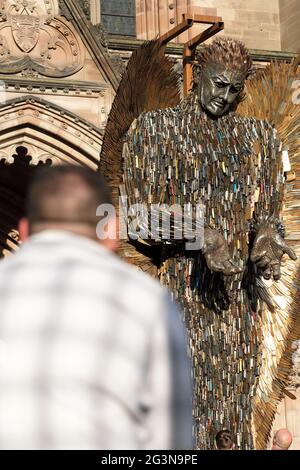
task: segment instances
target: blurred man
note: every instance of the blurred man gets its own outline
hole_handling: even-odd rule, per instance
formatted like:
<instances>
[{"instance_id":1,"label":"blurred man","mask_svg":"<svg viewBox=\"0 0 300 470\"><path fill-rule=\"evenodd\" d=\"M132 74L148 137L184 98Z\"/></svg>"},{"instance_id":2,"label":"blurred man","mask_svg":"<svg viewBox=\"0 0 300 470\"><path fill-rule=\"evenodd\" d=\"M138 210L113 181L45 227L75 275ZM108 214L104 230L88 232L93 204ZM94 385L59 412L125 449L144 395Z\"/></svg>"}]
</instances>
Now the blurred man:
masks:
<instances>
[{"instance_id":1,"label":"blurred man","mask_svg":"<svg viewBox=\"0 0 300 470\"><path fill-rule=\"evenodd\" d=\"M273 440L272 450L288 450L291 445L293 440L292 435L287 429L279 429L275 434Z\"/></svg>"},{"instance_id":2,"label":"blurred man","mask_svg":"<svg viewBox=\"0 0 300 470\"><path fill-rule=\"evenodd\" d=\"M90 170L79 167L54 167L38 174L28 193L27 218L20 221L20 235L25 241L18 252L0 263L0 449L182 449L191 447L191 405L189 371L183 327L178 313L167 293L157 282L121 261L113 252L117 249L116 228L116 216L109 216L104 232L95 229L100 220L96 216L97 206L111 207L111 195L103 178Z\"/></svg>"},{"instance_id":3,"label":"blurred man","mask_svg":"<svg viewBox=\"0 0 300 470\"><path fill-rule=\"evenodd\" d=\"M215 440L216 440L216 444L217 450L233 450L234 448L234 441L232 435L229 430L225 429L217 433Z\"/></svg>"}]
</instances>

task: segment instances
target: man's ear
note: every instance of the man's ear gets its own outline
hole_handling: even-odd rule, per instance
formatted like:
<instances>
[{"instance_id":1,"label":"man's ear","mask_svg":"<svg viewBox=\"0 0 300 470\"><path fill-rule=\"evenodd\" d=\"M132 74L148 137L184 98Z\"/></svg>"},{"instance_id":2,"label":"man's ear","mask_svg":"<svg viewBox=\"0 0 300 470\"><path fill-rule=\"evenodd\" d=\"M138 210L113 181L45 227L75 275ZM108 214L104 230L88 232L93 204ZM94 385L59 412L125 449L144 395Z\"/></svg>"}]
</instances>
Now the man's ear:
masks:
<instances>
[{"instance_id":1,"label":"man's ear","mask_svg":"<svg viewBox=\"0 0 300 470\"><path fill-rule=\"evenodd\" d=\"M19 225L18 227L19 231L20 239L22 242L28 239L29 235L29 222L27 218L23 218L19 221Z\"/></svg>"},{"instance_id":2,"label":"man's ear","mask_svg":"<svg viewBox=\"0 0 300 470\"><path fill-rule=\"evenodd\" d=\"M111 251L117 251L119 247L119 221L118 217L111 217L108 219L107 226L107 231L106 229L107 236L105 239L101 240L101 242L105 247Z\"/></svg>"}]
</instances>

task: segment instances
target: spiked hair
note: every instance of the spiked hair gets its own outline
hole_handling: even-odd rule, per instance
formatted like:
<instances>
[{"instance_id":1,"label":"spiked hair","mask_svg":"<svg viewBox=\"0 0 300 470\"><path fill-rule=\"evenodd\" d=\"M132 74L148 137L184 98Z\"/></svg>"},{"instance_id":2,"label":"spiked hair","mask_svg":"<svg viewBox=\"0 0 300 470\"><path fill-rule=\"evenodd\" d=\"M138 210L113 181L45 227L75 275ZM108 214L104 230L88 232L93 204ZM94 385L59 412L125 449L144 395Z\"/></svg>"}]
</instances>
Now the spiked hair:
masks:
<instances>
[{"instance_id":1,"label":"spiked hair","mask_svg":"<svg viewBox=\"0 0 300 470\"><path fill-rule=\"evenodd\" d=\"M233 69L244 73L247 80L253 73L252 62L249 52L245 46L241 41L225 37L219 37L212 42L211 44L203 46L197 54L196 57L193 70L194 78L194 85L199 83L201 71L210 63L221 63L227 68Z\"/></svg>"}]
</instances>

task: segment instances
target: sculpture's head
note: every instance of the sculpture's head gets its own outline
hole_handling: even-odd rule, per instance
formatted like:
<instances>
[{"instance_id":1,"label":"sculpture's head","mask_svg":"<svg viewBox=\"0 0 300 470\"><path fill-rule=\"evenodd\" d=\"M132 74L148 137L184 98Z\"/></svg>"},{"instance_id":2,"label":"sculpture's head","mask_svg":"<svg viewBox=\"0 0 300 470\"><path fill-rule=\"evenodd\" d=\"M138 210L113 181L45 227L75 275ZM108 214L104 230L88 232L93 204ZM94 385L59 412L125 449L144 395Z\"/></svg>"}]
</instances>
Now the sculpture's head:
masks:
<instances>
[{"instance_id":1,"label":"sculpture's head","mask_svg":"<svg viewBox=\"0 0 300 470\"><path fill-rule=\"evenodd\" d=\"M201 105L204 111L213 118L217 118L222 116L233 110L243 98L243 90L245 81L252 73L252 61L248 51L243 43L237 40L226 38L218 38L209 45L203 46L197 56L196 62L194 66L194 88L199 97Z\"/></svg>"}]
</instances>

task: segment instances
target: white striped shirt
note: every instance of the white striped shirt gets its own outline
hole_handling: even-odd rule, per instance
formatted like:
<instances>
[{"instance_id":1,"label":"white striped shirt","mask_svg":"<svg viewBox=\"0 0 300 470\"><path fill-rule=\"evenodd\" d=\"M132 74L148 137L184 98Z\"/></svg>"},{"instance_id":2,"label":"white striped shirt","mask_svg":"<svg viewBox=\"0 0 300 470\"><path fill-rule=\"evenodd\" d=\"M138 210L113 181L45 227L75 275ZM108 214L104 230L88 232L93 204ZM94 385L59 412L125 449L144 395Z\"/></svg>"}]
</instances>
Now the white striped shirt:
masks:
<instances>
[{"instance_id":1,"label":"white striped shirt","mask_svg":"<svg viewBox=\"0 0 300 470\"><path fill-rule=\"evenodd\" d=\"M19 251L0 263L0 449L191 449L191 416L190 367L187 359L184 329L177 309L159 283L121 260L97 242L63 231L46 231L32 237L22 245Z\"/></svg>"}]
</instances>

